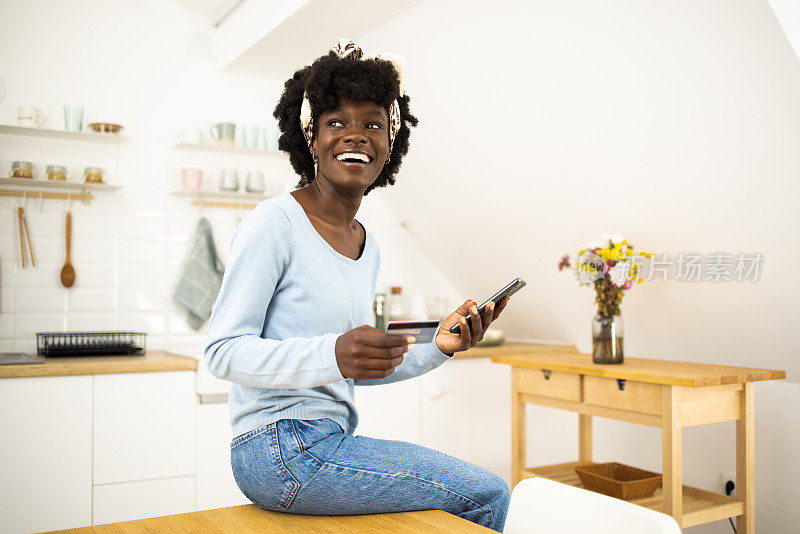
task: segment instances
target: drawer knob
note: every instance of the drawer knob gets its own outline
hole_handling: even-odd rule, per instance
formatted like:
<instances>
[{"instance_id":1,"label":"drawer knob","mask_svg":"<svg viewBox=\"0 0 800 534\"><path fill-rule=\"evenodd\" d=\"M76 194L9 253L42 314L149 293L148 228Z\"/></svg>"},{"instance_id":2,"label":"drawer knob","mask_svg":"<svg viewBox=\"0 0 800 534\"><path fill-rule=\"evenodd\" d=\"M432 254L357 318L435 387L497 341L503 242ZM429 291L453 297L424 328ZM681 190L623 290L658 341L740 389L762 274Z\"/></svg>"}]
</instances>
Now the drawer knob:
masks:
<instances>
[{"instance_id":1,"label":"drawer knob","mask_svg":"<svg viewBox=\"0 0 800 534\"><path fill-rule=\"evenodd\" d=\"M622 391L625 389L626 384L626 380L624 379L617 379L618 387L619 390Z\"/></svg>"},{"instance_id":2,"label":"drawer knob","mask_svg":"<svg viewBox=\"0 0 800 534\"><path fill-rule=\"evenodd\" d=\"M551 375L551 371L542 369L543 370L541 370L544 376L545 380L549 380L549 379Z\"/></svg>"}]
</instances>

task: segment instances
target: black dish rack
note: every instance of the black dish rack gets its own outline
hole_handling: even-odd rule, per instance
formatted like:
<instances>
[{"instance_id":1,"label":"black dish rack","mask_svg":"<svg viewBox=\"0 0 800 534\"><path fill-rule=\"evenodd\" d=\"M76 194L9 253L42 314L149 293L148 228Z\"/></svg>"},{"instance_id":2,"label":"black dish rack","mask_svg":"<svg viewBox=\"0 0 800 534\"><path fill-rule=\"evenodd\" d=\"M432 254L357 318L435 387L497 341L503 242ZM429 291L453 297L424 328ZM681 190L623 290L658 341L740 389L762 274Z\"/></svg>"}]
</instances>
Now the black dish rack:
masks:
<instances>
[{"instance_id":1,"label":"black dish rack","mask_svg":"<svg viewBox=\"0 0 800 534\"><path fill-rule=\"evenodd\" d=\"M146 333L140 332L125 332L108 331L104 332L37 332L37 349L38 355L47 357L109 355L144 355L146 351Z\"/></svg>"}]
</instances>

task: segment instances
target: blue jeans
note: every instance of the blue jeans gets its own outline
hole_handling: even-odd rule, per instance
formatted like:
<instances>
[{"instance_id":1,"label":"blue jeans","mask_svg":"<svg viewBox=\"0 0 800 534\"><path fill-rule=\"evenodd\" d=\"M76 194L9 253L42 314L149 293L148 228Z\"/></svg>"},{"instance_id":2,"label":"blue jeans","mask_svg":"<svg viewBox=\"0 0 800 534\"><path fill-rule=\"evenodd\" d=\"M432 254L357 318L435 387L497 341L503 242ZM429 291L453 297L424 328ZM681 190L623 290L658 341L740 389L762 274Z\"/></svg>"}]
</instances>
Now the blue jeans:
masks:
<instances>
[{"instance_id":1,"label":"blue jeans","mask_svg":"<svg viewBox=\"0 0 800 534\"><path fill-rule=\"evenodd\" d=\"M236 481L243 494L260 508L282 512L317 515L350 515L440 509L499 532L503 531L510 497L509 487L502 478L486 469L429 448L401 441L346 435L341 426L330 418L312 420L282 419L235 437L230 444L232 469Z\"/></svg>"}]
</instances>

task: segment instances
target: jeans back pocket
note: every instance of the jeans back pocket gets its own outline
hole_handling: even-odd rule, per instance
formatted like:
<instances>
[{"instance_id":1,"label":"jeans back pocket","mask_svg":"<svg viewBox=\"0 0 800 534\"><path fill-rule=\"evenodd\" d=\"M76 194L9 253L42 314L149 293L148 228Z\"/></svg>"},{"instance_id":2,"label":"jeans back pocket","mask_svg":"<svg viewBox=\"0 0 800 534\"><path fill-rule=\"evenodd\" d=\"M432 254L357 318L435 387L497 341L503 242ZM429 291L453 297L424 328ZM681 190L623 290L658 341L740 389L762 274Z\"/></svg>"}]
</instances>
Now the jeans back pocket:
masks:
<instances>
[{"instance_id":1,"label":"jeans back pocket","mask_svg":"<svg viewBox=\"0 0 800 534\"><path fill-rule=\"evenodd\" d=\"M278 511L285 511L291 503L300 487L299 483L284 465L277 439L276 422L236 437L231 444L231 464L234 477L242 493L255 504L261 508Z\"/></svg>"}]
</instances>

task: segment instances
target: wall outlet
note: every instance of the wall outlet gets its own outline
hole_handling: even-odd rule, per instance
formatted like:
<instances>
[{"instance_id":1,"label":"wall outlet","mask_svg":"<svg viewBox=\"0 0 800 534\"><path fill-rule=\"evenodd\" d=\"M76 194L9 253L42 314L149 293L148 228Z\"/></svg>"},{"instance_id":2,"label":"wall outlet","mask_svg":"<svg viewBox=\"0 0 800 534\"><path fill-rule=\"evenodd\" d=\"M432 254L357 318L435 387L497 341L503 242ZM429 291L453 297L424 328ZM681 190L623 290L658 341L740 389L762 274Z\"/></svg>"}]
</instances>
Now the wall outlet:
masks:
<instances>
[{"instance_id":1,"label":"wall outlet","mask_svg":"<svg viewBox=\"0 0 800 534\"><path fill-rule=\"evenodd\" d=\"M725 489L727 481L732 481L735 486L731 496L736 496L736 472L723 472L720 476L720 489L722 494L725 495Z\"/></svg>"}]
</instances>

